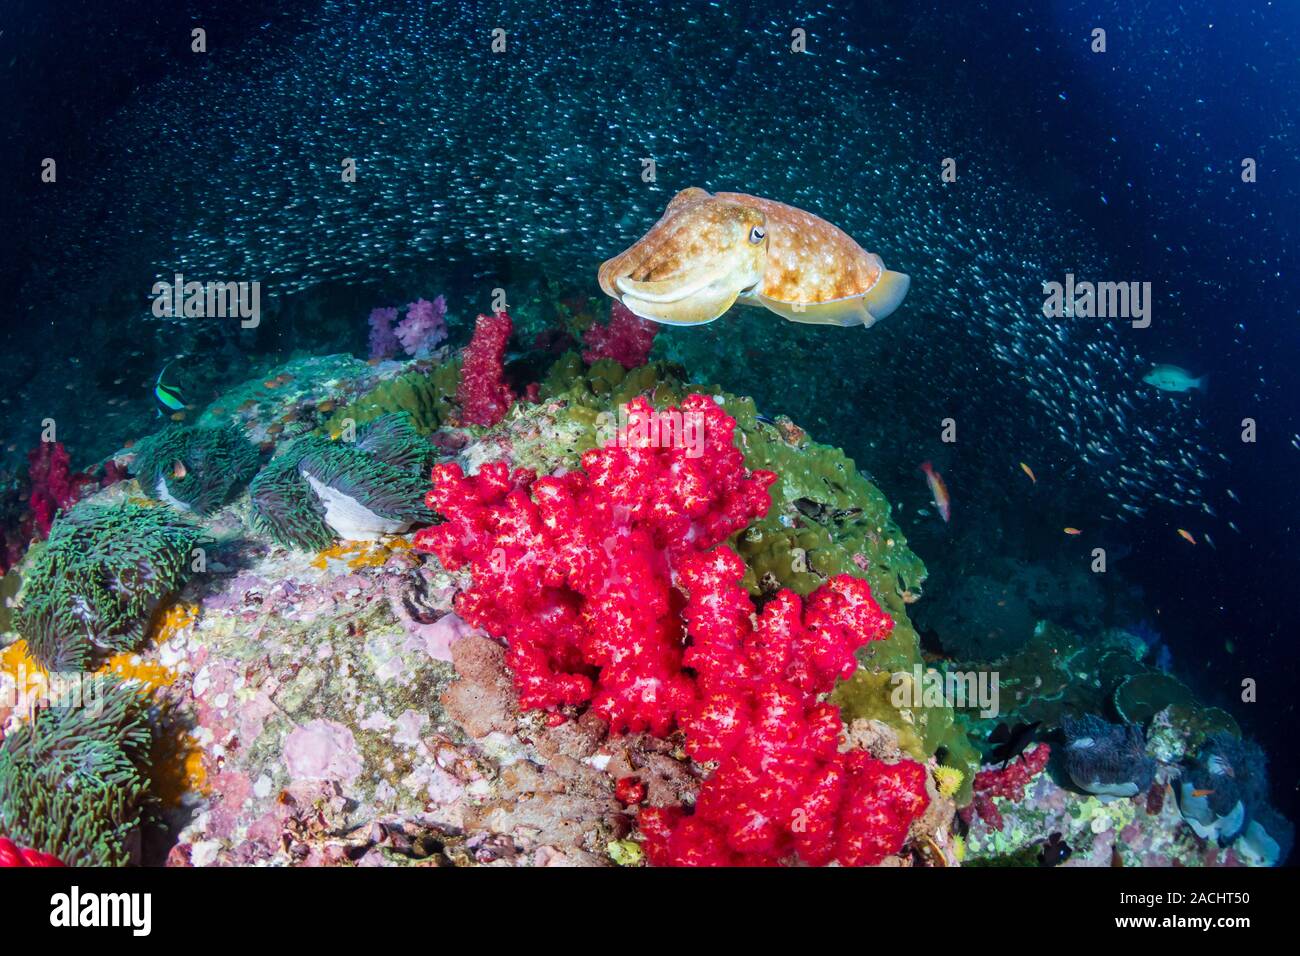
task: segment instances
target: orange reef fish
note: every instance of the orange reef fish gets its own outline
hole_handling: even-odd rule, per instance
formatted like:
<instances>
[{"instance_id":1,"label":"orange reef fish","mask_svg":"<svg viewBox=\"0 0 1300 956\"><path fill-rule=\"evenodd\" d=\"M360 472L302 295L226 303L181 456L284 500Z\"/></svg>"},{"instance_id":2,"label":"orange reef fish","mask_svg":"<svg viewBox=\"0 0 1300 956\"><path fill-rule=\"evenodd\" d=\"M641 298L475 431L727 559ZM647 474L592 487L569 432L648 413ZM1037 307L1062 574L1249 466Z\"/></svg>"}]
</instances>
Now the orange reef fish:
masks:
<instances>
[{"instance_id":1,"label":"orange reef fish","mask_svg":"<svg viewBox=\"0 0 1300 956\"><path fill-rule=\"evenodd\" d=\"M1194 545L1197 543L1196 540L1190 532L1180 528L1176 531L1183 539Z\"/></svg>"},{"instance_id":2,"label":"orange reef fish","mask_svg":"<svg viewBox=\"0 0 1300 956\"><path fill-rule=\"evenodd\" d=\"M1074 536L1079 535L1082 533L1081 529L1076 528L1072 527L1065 527L1063 530L1065 534Z\"/></svg>"},{"instance_id":3,"label":"orange reef fish","mask_svg":"<svg viewBox=\"0 0 1300 956\"><path fill-rule=\"evenodd\" d=\"M602 264L598 276L602 290L642 318L666 324L697 325L716 320L735 303L763 307L793 322L868 327L895 311L911 285L908 275L886 270L879 256L865 251L844 231L812 214L778 202L739 193L715 193L694 186L676 194L657 223L633 246Z\"/></svg>"},{"instance_id":4,"label":"orange reef fish","mask_svg":"<svg viewBox=\"0 0 1300 956\"><path fill-rule=\"evenodd\" d=\"M942 519L946 524L950 519L951 510L950 503L950 497L945 483L942 477L933 467L930 461L925 461L920 465L920 469L925 475L935 505Z\"/></svg>"},{"instance_id":5,"label":"orange reef fish","mask_svg":"<svg viewBox=\"0 0 1300 956\"><path fill-rule=\"evenodd\" d=\"M1019 466L1026 475L1030 478L1032 482L1036 484L1036 477L1032 469L1028 465L1020 461Z\"/></svg>"}]
</instances>

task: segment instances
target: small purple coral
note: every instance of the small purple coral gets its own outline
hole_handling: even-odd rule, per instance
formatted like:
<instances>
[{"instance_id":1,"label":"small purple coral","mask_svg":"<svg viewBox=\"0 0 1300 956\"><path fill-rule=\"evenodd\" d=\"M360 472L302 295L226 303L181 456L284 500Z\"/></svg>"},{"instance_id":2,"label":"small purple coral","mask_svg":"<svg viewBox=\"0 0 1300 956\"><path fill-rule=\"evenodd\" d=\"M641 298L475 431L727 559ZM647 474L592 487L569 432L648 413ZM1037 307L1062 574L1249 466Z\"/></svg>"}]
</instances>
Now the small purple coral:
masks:
<instances>
[{"instance_id":1,"label":"small purple coral","mask_svg":"<svg viewBox=\"0 0 1300 956\"><path fill-rule=\"evenodd\" d=\"M399 311L395 308L375 308L370 314L368 321L371 329L369 338L370 359L391 359L399 346L399 340L392 327Z\"/></svg>"}]
</instances>

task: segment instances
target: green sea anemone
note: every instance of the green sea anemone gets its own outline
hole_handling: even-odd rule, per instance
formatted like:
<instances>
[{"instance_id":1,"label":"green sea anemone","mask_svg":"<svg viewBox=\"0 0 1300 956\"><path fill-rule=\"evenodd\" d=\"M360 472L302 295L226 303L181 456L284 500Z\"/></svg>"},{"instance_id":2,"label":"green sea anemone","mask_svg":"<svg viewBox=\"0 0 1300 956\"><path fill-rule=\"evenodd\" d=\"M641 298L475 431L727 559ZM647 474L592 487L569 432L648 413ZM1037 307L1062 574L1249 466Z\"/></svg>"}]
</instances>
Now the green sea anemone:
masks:
<instances>
[{"instance_id":1,"label":"green sea anemone","mask_svg":"<svg viewBox=\"0 0 1300 956\"><path fill-rule=\"evenodd\" d=\"M80 684L76 700L69 696L35 712L32 718L0 741L0 832L19 844L55 856L70 866L120 866L129 862L129 839L139 826L147 798L147 776L151 736L141 696L112 678L94 677Z\"/></svg>"},{"instance_id":2,"label":"green sea anemone","mask_svg":"<svg viewBox=\"0 0 1300 956\"><path fill-rule=\"evenodd\" d=\"M97 651L116 652L134 649L142 640L153 611L187 578L194 549L203 538L202 530L170 509L125 503L119 506L81 505L57 519L44 546L26 572L21 606L16 616L16 629L25 637L33 657L46 669L61 671L84 669Z\"/></svg>"},{"instance_id":3,"label":"green sea anemone","mask_svg":"<svg viewBox=\"0 0 1300 956\"><path fill-rule=\"evenodd\" d=\"M137 449L134 471L146 493L181 510L206 515L225 503L237 489L241 488L256 474L259 458L256 447L234 425L194 427L172 425L143 441Z\"/></svg>"},{"instance_id":4,"label":"green sea anemone","mask_svg":"<svg viewBox=\"0 0 1300 956\"><path fill-rule=\"evenodd\" d=\"M423 503L434 451L403 412L378 417L358 432L354 442L311 436L300 439L262 470L250 487L253 529L286 547L319 551L340 537L346 540L373 540L383 534L400 533L433 517Z\"/></svg>"},{"instance_id":5,"label":"green sea anemone","mask_svg":"<svg viewBox=\"0 0 1300 956\"><path fill-rule=\"evenodd\" d=\"M378 460L398 469L415 471L422 474L429 472L436 456L435 448L420 434L409 415L401 413L393 413L376 418L359 430L355 447Z\"/></svg>"}]
</instances>

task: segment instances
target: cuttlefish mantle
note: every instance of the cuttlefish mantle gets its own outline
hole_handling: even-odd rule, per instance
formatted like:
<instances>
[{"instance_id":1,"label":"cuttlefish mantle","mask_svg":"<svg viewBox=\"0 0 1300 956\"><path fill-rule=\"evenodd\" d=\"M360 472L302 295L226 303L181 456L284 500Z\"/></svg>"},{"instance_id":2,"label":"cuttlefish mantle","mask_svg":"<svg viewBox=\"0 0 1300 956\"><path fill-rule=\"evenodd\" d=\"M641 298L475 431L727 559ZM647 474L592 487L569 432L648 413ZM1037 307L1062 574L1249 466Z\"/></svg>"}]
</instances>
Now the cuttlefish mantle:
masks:
<instances>
[{"instance_id":1,"label":"cuttlefish mantle","mask_svg":"<svg viewBox=\"0 0 1300 956\"><path fill-rule=\"evenodd\" d=\"M693 186L676 194L659 220L636 244L601 265L598 276L602 290L642 318L666 324L693 325L714 321L737 302L767 309L793 322L868 327L895 311L905 296L911 282L907 275L885 269L879 256L865 251L849 235L827 221L792 206L746 194L709 192Z\"/></svg>"}]
</instances>

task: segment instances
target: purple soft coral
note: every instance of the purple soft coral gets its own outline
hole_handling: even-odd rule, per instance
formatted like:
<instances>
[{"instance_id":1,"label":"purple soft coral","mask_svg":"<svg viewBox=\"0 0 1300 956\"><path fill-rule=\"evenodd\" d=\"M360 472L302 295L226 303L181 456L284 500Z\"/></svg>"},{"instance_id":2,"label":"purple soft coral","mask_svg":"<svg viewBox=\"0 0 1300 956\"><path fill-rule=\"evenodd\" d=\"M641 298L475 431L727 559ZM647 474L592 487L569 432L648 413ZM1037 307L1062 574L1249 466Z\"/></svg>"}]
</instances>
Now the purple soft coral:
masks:
<instances>
[{"instance_id":1,"label":"purple soft coral","mask_svg":"<svg viewBox=\"0 0 1300 956\"><path fill-rule=\"evenodd\" d=\"M409 356L427 357L431 351L447 338L448 332L445 317L447 309L445 297L440 295L432 302L422 299L410 304L405 319L396 327L396 336Z\"/></svg>"},{"instance_id":2,"label":"purple soft coral","mask_svg":"<svg viewBox=\"0 0 1300 956\"><path fill-rule=\"evenodd\" d=\"M392 325L397 317L398 310L394 308L375 308L370 314L368 321L371 329L369 339L371 359L390 359L395 354L399 344L398 336L393 333Z\"/></svg>"}]
</instances>

